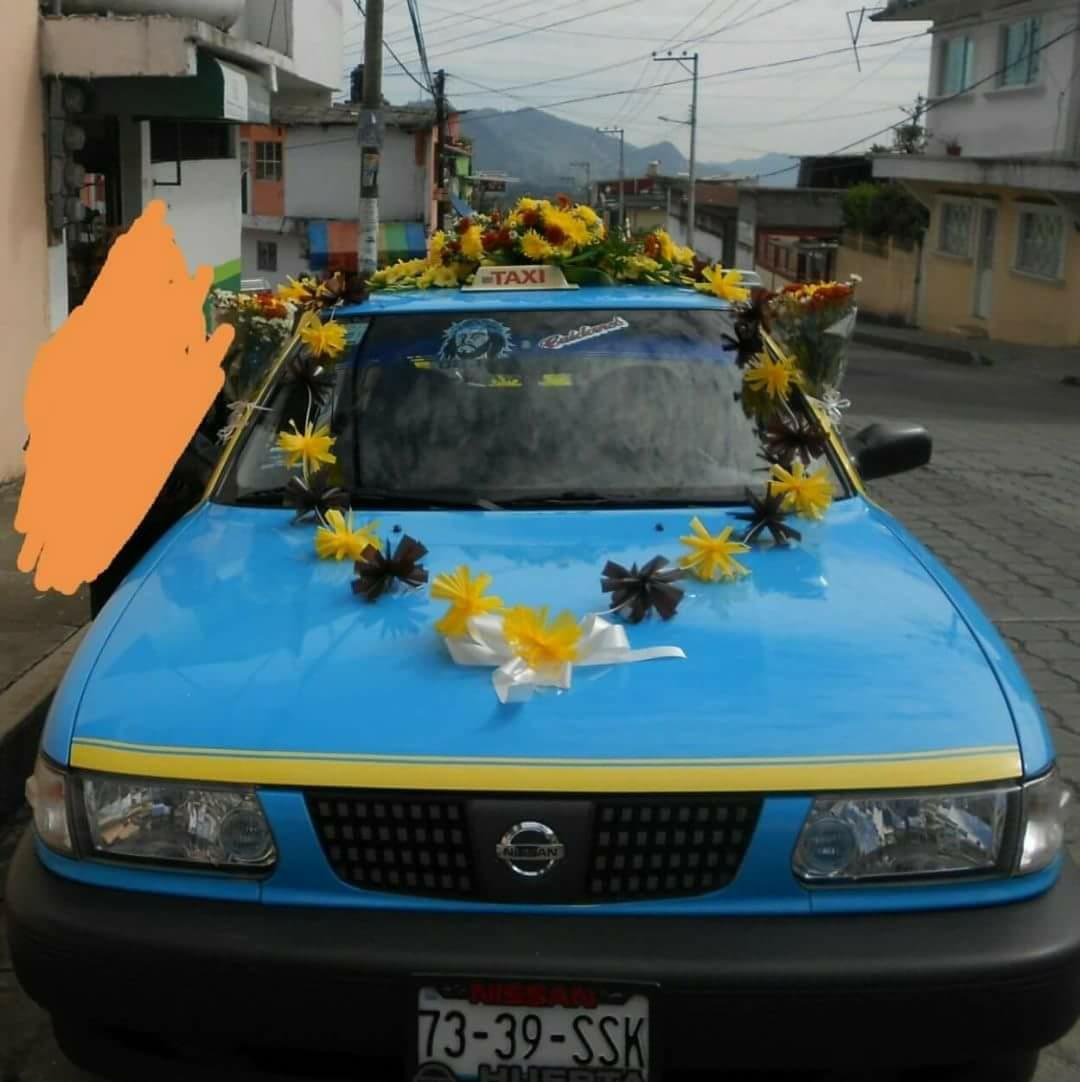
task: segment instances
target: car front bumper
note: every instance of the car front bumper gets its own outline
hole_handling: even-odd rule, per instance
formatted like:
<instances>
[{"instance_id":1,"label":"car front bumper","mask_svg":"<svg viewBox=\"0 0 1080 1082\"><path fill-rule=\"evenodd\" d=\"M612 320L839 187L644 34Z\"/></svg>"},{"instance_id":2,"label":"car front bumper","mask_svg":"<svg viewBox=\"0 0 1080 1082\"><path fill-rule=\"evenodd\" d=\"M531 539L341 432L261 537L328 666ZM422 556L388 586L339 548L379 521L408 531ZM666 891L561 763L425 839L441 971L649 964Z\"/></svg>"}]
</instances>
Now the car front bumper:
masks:
<instances>
[{"instance_id":1,"label":"car front bumper","mask_svg":"<svg viewBox=\"0 0 1080 1082\"><path fill-rule=\"evenodd\" d=\"M30 996L52 1013L61 1033L173 1036L189 1048L200 1040L218 1048L305 1048L404 1059L414 1035L418 975L509 977L650 985L655 1032L663 1044L660 1067L781 1067L960 1062L1051 1043L1068 1030L1080 1013L1080 872L1068 858L1054 887L1032 900L974 910L801 917L590 917L304 909L109 890L60 878L41 865L28 833L15 854L7 889L7 921L16 974Z\"/></svg>"}]
</instances>

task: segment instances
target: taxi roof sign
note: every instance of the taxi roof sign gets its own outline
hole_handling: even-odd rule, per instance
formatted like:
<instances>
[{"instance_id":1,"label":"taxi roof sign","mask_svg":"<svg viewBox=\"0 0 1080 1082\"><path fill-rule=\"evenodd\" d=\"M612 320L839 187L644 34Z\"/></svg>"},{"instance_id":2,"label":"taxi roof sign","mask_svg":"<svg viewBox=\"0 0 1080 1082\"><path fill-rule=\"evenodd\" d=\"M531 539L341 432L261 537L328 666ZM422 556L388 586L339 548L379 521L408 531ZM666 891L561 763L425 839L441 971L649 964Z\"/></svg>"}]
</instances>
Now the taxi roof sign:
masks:
<instances>
[{"instance_id":1,"label":"taxi roof sign","mask_svg":"<svg viewBox=\"0 0 1080 1082\"><path fill-rule=\"evenodd\" d=\"M476 291L538 290L562 290L579 288L568 283L561 268L557 266L541 265L520 265L516 266L481 266L477 268L473 282L462 287L463 290Z\"/></svg>"}]
</instances>

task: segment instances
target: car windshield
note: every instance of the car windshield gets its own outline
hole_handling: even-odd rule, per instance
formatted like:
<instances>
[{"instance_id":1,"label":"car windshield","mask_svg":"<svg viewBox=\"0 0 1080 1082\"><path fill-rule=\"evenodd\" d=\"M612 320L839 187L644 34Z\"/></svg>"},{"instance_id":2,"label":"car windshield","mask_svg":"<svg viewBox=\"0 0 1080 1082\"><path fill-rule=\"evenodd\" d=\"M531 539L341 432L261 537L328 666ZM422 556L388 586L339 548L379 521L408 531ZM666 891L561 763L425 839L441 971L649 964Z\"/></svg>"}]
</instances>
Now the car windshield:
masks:
<instances>
[{"instance_id":1,"label":"car windshield","mask_svg":"<svg viewBox=\"0 0 1080 1082\"><path fill-rule=\"evenodd\" d=\"M742 503L746 488L761 489L768 471L754 421L743 408L731 314L713 309L542 310L420 313L345 319L349 346L334 368L334 391L310 411L317 424L329 424L336 438L330 480L348 490L355 506L399 501L451 505L543 505L555 503ZM285 373L253 424L218 498L233 502L277 504L290 475L275 435L294 421L301 430L308 412L308 391Z\"/></svg>"}]
</instances>

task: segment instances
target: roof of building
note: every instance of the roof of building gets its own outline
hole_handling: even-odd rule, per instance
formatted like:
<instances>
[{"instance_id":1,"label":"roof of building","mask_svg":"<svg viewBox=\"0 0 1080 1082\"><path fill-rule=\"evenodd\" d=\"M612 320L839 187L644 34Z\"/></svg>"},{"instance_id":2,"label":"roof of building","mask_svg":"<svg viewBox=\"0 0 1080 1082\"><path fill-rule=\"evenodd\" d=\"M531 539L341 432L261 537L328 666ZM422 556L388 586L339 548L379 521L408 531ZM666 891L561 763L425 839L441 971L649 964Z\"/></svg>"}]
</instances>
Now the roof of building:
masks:
<instances>
[{"instance_id":1,"label":"roof of building","mask_svg":"<svg viewBox=\"0 0 1080 1082\"><path fill-rule=\"evenodd\" d=\"M290 126L324 126L333 125L354 126L358 124L361 109L359 105L348 103L333 103L329 105L315 104L274 104L272 108L272 123ZM434 107L399 106L385 105L380 109L385 125L407 131L429 130L435 123Z\"/></svg>"}]
</instances>

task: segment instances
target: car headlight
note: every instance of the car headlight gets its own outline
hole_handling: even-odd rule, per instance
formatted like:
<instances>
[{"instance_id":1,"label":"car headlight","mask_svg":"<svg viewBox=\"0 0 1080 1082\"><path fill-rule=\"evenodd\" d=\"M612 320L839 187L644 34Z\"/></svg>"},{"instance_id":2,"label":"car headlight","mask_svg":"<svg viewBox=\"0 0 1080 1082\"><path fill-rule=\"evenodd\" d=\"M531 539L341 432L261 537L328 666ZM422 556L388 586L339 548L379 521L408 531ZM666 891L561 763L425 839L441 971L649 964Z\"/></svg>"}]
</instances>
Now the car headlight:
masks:
<instances>
[{"instance_id":1,"label":"car headlight","mask_svg":"<svg viewBox=\"0 0 1080 1082\"><path fill-rule=\"evenodd\" d=\"M793 871L802 881L818 883L942 876L982 872L1027 874L1048 866L1063 847L1066 791L1056 769L1026 784L924 792L861 793L816 797L804 824L793 857Z\"/></svg>"},{"instance_id":2,"label":"car headlight","mask_svg":"<svg viewBox=\"0 0 1080 1082\"><path fill-rule=\"evenodd\" d=\"M276 853L273 837L255 791L247 787L196 785L188 783L81 773L76 776L81 795L88 847L93 855L129 859L172 862L235 869L264 869L275 863Z\"/></svg>"}]
</instances>

